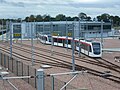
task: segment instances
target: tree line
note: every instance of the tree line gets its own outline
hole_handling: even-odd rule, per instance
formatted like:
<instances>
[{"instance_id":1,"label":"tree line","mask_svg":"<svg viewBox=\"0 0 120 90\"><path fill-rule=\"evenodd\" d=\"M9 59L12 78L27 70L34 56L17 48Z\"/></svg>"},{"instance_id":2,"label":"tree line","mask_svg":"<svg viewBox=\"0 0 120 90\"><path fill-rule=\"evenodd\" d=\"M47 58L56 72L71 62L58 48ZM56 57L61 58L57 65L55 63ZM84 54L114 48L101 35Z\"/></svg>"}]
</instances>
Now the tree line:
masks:
<instances>
[{"instance_id":1,"label":"tree line","mask_svg":"<svg viewBox=\"0 0 120 90\"><path fill-rule=\"evenodd\" d=\"M41 22L45 21L43 22L50 21L75 21L73 20L79 21L77 20L86 21L99 21L103 20L105 22L111 22L114 28L115 27L120 26L120 17L118 16L113 16L109 14L105 13L95 17L95 18L92 19L91 17L86 14L82 12L77 15L79 16L70 17L72 16L66 16L63 14L59 14L54 17L50 17L52 16L46 14L44 15L39 15L41 14L37 15L31 15L24 18L26 19L17 18L19 19L0 19L0 24L4 24L5 26L6 22L6 21L10 21L11 20L13 22L19 22L23 21L30 22L35 22L33 21L37 22Z\"/></svg>"}]
</instances>

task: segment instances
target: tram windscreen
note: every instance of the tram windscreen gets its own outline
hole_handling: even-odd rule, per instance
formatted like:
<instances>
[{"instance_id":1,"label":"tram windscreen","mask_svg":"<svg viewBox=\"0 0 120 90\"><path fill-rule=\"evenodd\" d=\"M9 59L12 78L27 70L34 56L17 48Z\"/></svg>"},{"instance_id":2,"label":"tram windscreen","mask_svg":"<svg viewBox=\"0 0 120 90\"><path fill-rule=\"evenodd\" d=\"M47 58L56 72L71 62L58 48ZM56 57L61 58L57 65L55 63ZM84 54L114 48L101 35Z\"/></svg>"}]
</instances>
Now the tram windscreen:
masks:
<instances>
[{"instance_id":1,"label":"tram windscreen","mask_svg":"<svg viewBox=\"0 0 120 90\"><path fill-rule=\"evenodd\" d=\"M51 36L48 36L48 39L50 43L51 41Z\"/></svg>"},{"instance_id":2,"label":"tram windscreen","mask_svg":"<svg viewBox=\"0 0 120 90\"><path fill-rule=\"evenodd\" d=\"M98 55L99 53L100 55L101 50L100 43L92 43L93 49L93 53Z\"/></svg>"}]
</instances>

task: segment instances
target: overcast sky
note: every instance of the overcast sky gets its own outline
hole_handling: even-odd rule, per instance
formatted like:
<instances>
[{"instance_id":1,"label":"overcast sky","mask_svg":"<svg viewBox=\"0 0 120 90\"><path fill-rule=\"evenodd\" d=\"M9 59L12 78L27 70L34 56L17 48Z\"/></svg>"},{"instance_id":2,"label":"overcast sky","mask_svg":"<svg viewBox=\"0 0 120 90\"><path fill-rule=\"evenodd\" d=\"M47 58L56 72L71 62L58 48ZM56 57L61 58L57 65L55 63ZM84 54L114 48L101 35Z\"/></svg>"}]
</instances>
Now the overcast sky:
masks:
<instances>
[{"instance_id":1,"label":"overcast sky","mask_svg":"<svg viewBox=\"0 0 120 90\"><path fill-rule=\"evenodd\" d=\"M40 15L48 14L52 16L55 16L59 14L63 14L67 16L76 16L79 14L77 13L83 12L87 14L89 16L94 17L98 15L100 15L104 13L107 13L111 15L116 15L120 16L120 0L0 0L0 18L26 18L24 17L28 16L32 14L35 15L42 14Z\"/></svg>"}]
</instances>

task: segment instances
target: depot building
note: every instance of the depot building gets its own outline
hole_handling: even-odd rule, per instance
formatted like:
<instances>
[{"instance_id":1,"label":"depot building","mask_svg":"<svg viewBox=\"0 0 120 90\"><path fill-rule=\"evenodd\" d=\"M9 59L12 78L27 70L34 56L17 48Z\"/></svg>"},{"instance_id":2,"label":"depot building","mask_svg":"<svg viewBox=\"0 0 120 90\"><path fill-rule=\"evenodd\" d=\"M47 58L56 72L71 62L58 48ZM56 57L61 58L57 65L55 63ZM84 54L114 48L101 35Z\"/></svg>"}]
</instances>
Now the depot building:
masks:
<instances>
[{"instance_id":1,"label":"depot building","mask_svg":"<svg viewBox=\"0 0 120 90\"><path fill-rule=\"evenodd\" d=\"M49 21L51 22L28 22L14 23L10 22L8 26L9 26L8 30L12 30L12 37L15 38L22 38L24 39L31 38L32 35L35 39L37 35L37 33L48 34L46 35L62 36L67 36L72 37L74 35L75 38L100 38L102 34L103 37L109 37L108 32L111 32L111 24L110 22L104 23L106 22L90 21L53 21L55 22Z\"/></svg>"}]
</instances>

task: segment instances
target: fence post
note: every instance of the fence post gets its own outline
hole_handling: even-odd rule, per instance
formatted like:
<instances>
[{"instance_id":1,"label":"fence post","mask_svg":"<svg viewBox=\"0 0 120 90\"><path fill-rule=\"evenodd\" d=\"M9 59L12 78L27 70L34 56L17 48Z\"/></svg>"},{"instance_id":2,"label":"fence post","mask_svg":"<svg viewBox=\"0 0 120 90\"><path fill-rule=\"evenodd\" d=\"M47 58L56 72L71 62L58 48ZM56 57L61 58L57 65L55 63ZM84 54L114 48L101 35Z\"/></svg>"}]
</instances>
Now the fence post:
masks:
<instances>
[{"instance_id":1,"label":"fence post","mask_svg":"<svg viewBox=\"0 0 120 90\"><path fill-rule=\"evenodd\" d=\"M54 90L54 76L51 76L52 80L52 90Z\"/></svg>"},{"instance_id":2,"label":"fence post","mask_svg":"<svg viewBox=\"0 0 120 90\"><path fill-rule=\"evenodd\" d=\"M4 66L6 69L6 55L4 53Z\"/></svg>"},{"instance_id":3,"label":"fence post","mask_svg":"<svg viewBox=\"0 0 120 90\"><path fill-rule=\"evenodd\" d=\"M2 66L3 54L1 52L1 66Z\"/></svg>"},{"instance_id":4,"label":"fence post","mask_svg":"<svg viewBox=\"0 0 120 90\"><path fill-rule=\"evenodd\" d=\"M18 61L16 59L16 74L18 77Z\"/></svg>"},{"instance_id":5,"label":"fence post","mask_svg":"<svg viewBox=\"0 0 120 90\"><path fill-rule=\"evenodd\" d=\"M1 50L0 53L0 66L1 64L1 60L2 62L1 55Z\"/></svg>"},{"instance_id":6,"label":"fence post","mask_svg":"<svg viewBox=\"0 0 120 90\"><path fill-rule=\"evenodd\" d=\"M37 88L37 78L35 78L35 88ZM36 72L37 74L36 69L33 70L35 70L35 74L34 74L36 77Z\"/></svg>"},{"instance_id":7,"label":"fence post","mask_svg":"<svg viewBox=\"0 0 120 90\"><path fill-rule=\"evenodd\" d=\"M14 59L12 57L12 72L14 72L13 67L13 61Z\"/></svg>"},{"instance_id":8,"label":"fence post","mask_svg":"<svg viewBox=\"0 0 120 90\"><path fill-rule=\"evenodd\" d=\"M29 75L29 64L27 69L28 73L28 77ZM28 84L29 82L29 77L28 79Z\"/></svg>"},{"instance_id":9,"label":"fence post","mask_svg":"<svg viewBox=\"0 0 120 90\"><path fill-rule=\"evenodd\" d=\"M9 69L9 65L10 57L8 55L8 71Z\"/></svg>"},{"instance_id":10,"label":"fence post","mask_svg":"<svg viewBox=\"0 0 120 90\"><path fill-rule=\"evenodd\" d=\"M23 62L21 62L22 64L22 77L23 75Z\"/></svg>"},{"instance_id":11,"label":"fence post","mask_svg":"<svg viewBox=\"0 0 120 90\"><path fill-rule=\"evenodd\" d=\"M37 90L45 90L44 87L44 70L42 69L38 69L37 72Z\"/></svg>"}]
</instances>

